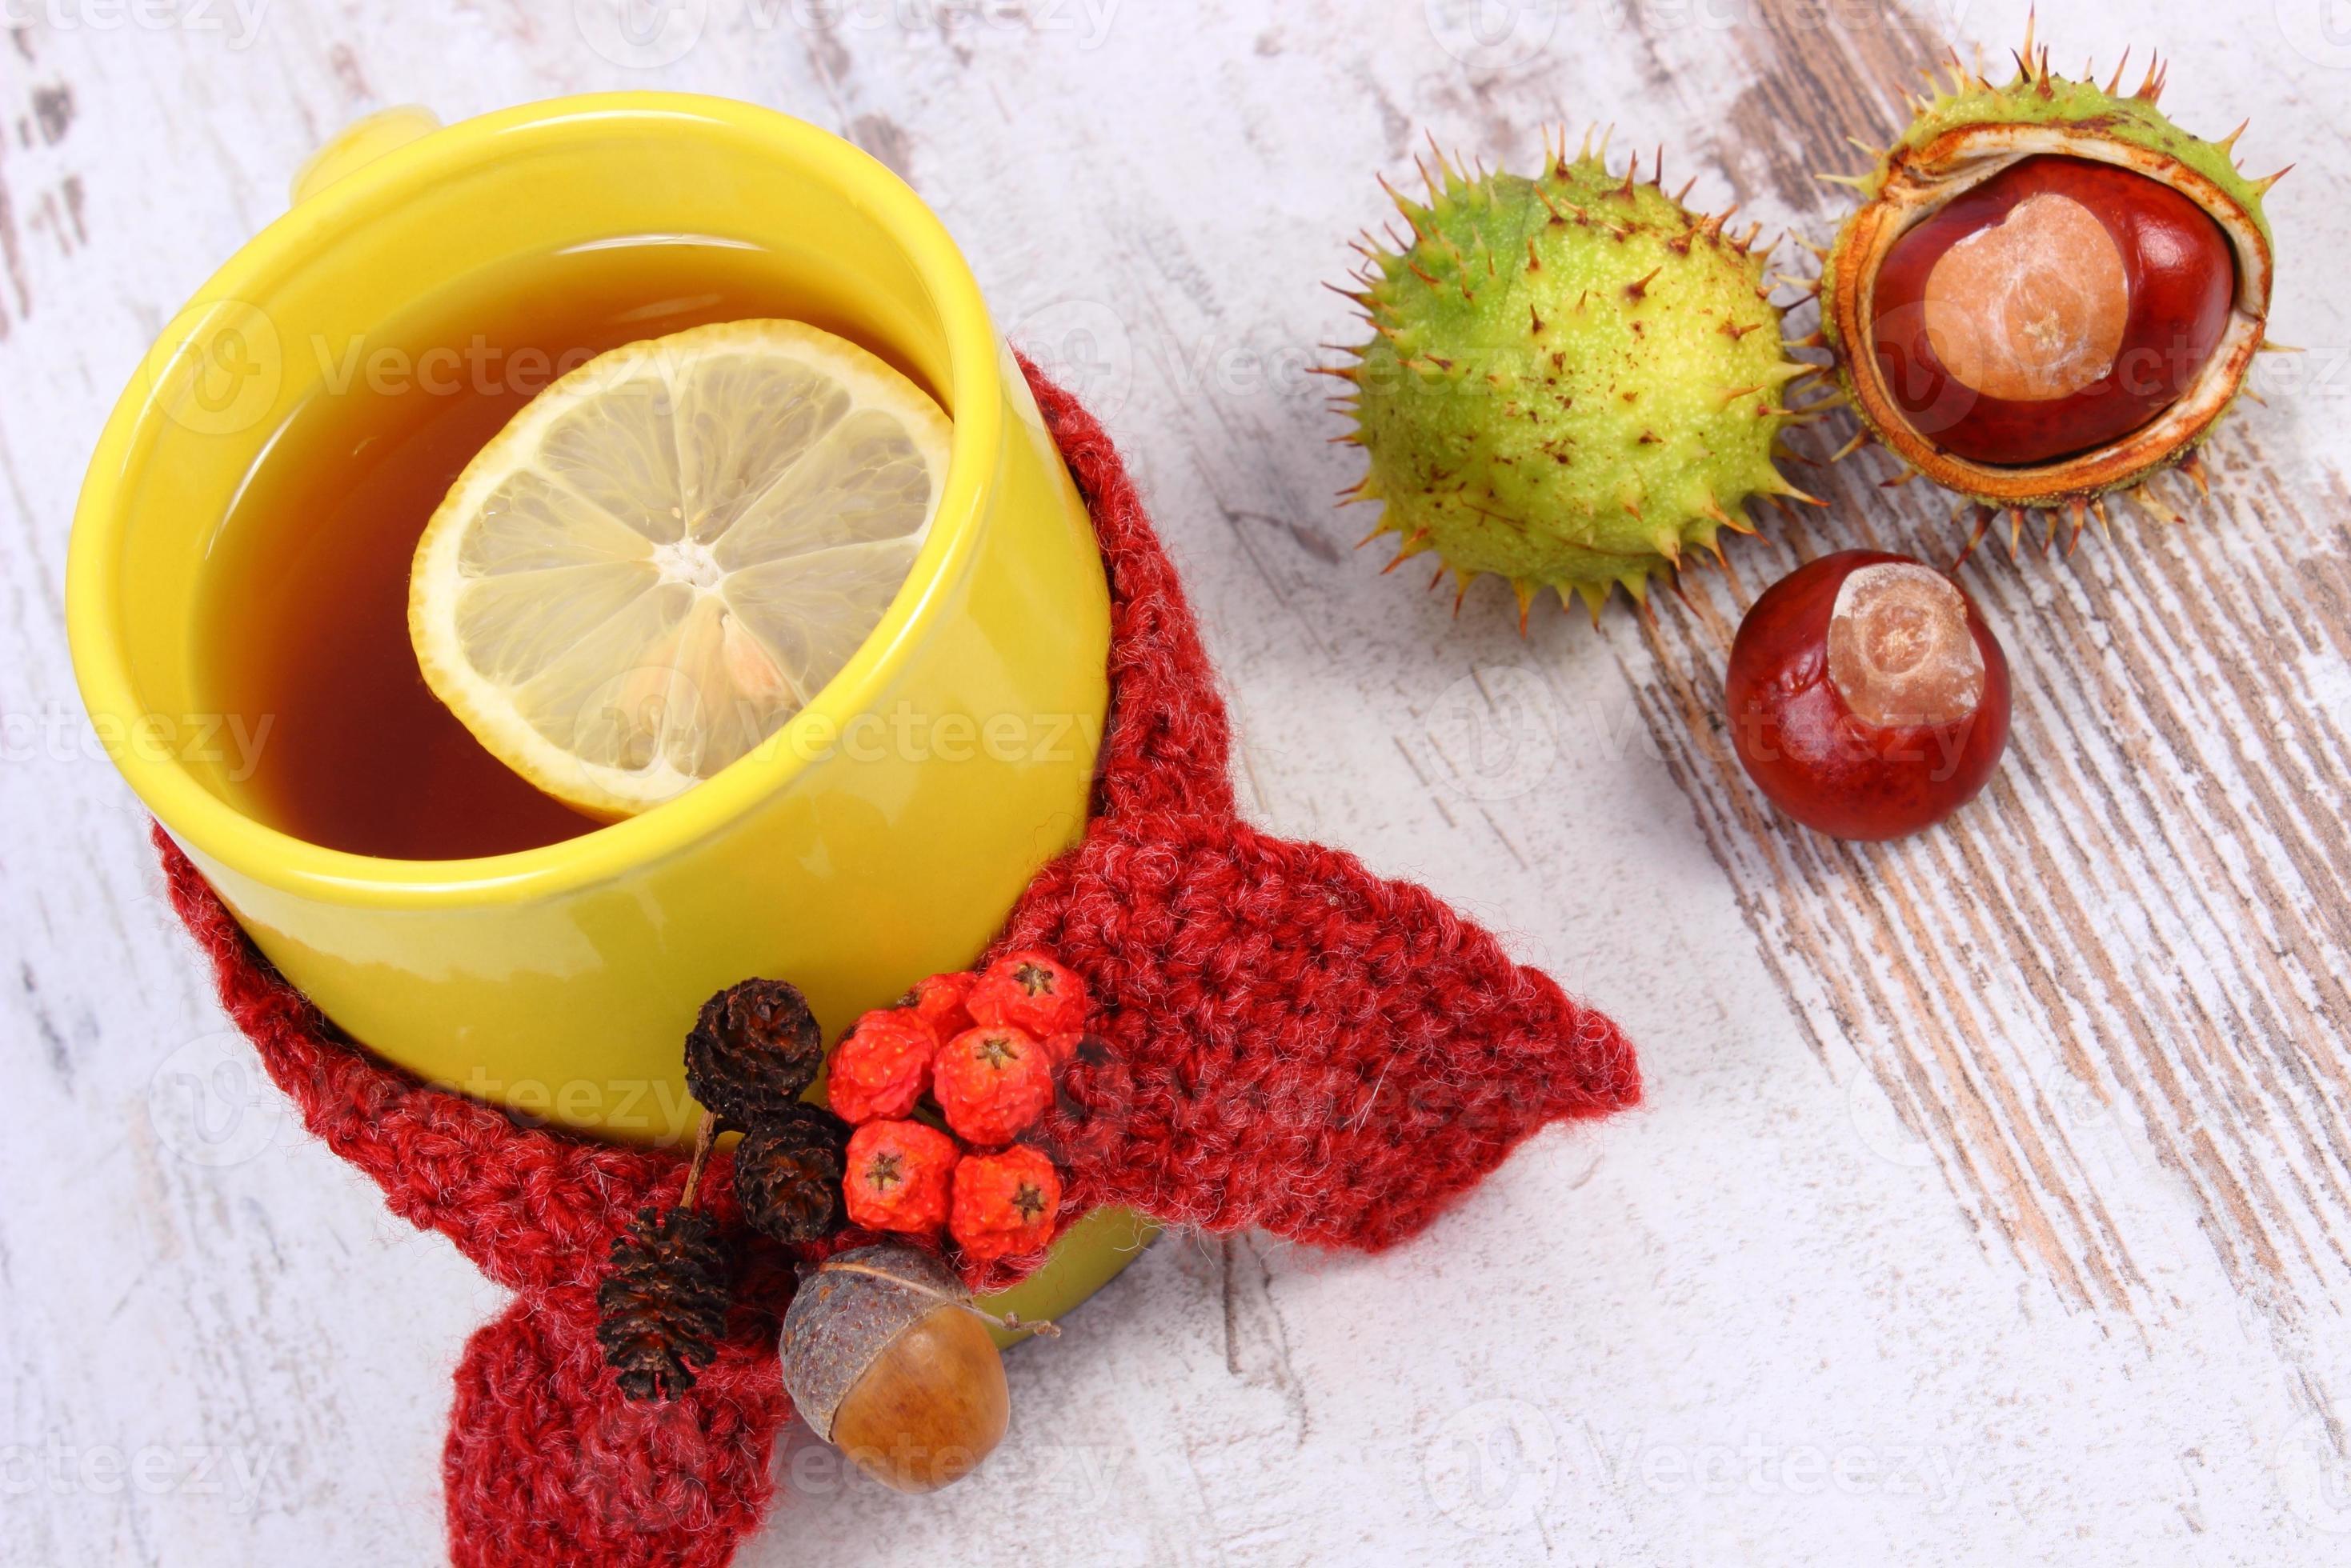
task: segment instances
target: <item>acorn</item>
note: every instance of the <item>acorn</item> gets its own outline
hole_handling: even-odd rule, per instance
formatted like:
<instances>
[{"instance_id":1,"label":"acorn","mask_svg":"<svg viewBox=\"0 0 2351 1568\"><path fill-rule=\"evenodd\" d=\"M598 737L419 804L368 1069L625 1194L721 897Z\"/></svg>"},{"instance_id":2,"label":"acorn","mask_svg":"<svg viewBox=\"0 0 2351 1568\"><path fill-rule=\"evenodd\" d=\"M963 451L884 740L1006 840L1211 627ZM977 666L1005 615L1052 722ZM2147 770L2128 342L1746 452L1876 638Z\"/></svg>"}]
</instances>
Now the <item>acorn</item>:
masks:
<instances>
[{"instance_id":1,"label":"acorn","mask_svg":"<svg viewBox=\"0 0 2351 1568\"><path fill-rule=\"evenodd\" d=\"M1008 1391L1002 1361L984 1315L947 1264L930 1252L900 1244L857 1247L831 1258L804 1277L783 1322L779 1349L784 1382L797 1409L816 1433L844 1451L865 1472L894 1490L914 1494L937 1490L970 1473L1002 1439L1008 1421Z\"/></svg>"}]
</instances>

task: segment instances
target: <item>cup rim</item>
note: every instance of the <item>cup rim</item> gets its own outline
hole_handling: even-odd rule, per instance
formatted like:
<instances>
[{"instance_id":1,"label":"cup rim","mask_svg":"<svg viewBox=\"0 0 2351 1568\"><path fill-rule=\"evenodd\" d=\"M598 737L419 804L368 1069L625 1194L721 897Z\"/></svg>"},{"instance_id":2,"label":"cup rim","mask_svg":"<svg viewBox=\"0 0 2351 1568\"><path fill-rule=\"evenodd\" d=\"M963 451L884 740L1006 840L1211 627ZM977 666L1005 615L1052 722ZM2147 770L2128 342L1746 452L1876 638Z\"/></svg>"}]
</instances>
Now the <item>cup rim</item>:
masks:
<instances>
[{"instance_id":1,"label":"cup rim","mask_svg":"<svg viewBox=\"0 0 2351 1568\"><path fill-rule=\"evenodd\" d=\"M882 620L841 670L761 747L679 796L642 814L545 846L488 857L436 860L388 859L324 847L252 818L214 794L177 757L114 747L113 763L163 827L193 854L275 889L348 904L413 909L523 901L602 882L674 854L741 817L809 766L813 739L869 710L929 627L974 553L993 488L1007 410L999 345L975 278L942 222L900 178L861 149L820 128L770 109L712 96L642 91L572 96L527 104L446 126L387 152L302 199L239 249L183 307L269 298L281 279L308 261L314 235L341 232L464 167L511 153L516 136L557 141L611 135L615 119L751 140L824 180L874 219L924 281L942 325L954 412L949 460L930 535ZM157 378L137 373L119 399L96 445L71 526L66 590L68 639L86 711L132 718L148 713L132 678L120 626L119 595L130 457L152 422L168 418L159 404Z\"/></svg>"}]
</instances>

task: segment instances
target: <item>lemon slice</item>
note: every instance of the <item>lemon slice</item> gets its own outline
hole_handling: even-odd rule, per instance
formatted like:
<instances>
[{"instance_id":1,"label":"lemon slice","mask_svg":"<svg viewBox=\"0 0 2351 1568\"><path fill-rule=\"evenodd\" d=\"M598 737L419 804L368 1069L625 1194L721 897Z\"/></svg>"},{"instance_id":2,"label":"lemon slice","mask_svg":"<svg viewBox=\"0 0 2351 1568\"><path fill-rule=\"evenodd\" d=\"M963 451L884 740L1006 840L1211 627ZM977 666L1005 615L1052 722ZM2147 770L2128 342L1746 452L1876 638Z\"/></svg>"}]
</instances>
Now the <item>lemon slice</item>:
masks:
<instances>
[{"instance_id":1,"label":"lemon slice","mask_svg":"<svg viewBox=\"0 0 2351 1568\"><path fill-rule=\"evenodd\" d=\"M754 750L811 699L868 637L904 580L935 514L950 450L950 422L924 390L862 348L799 322L752 320L705 327L608 351L546 388L469 463L425 528L413 558L408 607L411 639L427 684L491 753L545 792L599 817L632 815L679 794Z\"/></svg>"}]
</instances>

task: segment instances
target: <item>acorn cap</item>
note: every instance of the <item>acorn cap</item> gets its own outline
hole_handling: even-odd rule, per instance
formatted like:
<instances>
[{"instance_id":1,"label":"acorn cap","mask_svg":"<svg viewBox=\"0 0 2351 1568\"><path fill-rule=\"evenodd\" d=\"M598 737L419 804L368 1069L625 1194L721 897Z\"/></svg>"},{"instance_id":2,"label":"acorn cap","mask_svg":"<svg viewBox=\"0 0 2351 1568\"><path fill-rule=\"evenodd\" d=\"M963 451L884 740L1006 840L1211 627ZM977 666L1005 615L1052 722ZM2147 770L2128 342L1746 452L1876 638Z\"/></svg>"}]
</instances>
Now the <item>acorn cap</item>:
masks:
<instances>
[{"instance_id":1,"label":"acorn cap","mask_svg":"<svg viewBox=\"0 0 2351 1568\"><path fill-rule=\"evenodd\" d=\"M880 1243L840 1253L801 1281L781 1326L779 1356L787 1389L797 1410L819 1437L831 1441L839 1407L882 1354L900 1334L945 1304L970 1302L969 1294L953 1271L935 1254L913 1247Z\"/></svg>"}]
</instances>

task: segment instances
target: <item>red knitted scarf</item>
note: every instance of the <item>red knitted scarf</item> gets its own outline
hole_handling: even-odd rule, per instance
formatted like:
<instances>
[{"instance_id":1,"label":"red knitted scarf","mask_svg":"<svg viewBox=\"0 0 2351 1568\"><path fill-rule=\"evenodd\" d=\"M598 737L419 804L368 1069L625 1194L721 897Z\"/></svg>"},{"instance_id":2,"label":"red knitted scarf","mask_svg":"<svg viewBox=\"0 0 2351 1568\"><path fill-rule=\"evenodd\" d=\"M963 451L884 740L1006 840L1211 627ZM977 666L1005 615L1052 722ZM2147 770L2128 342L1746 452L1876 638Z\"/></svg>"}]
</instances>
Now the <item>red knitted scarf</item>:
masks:
<instances>
[{"instance_id":1,"label":"red knitted scarf","mask_svg":"<svg viewBox=\"0 0 2351 1568\"><path fill-rule=\"evenodd\" d=\"M1110 1050L1071 1064L1043 1138L1069 1175L1063 1224L1097 1204L1123 1203L1168 1222L1226 1231L1253 1226L1298 1241L1375 1251L1412 1235L1547 1121L1604 1115L1638 1099L1637 1064L1619 1031L1419 887L1374 877L1349 854L1268 836L1237 818L1228 773L1228 722L1182 589L1110 440L1081 405L1023 365L1092 515L1112 589L1111 718L1086 838L1040 875L1014 910L998 946L1049 949L1088 981ZM224 1005L315 1135L376 1183L402 1219L444 1234L516 1300L465 1346L444 1460L450 1553L456 1563L723 1565L769 1505L771 1443L789 1410L776 1363L776 1323L793 1289L792 1257L755 1245L728 1338L687 1396L662 1404L624 1401L594 1340L595 1294L612 1240L640 1206L675 1202L686 1163L678 1153L618 1147L536 1126L396 1070L342 1035L261 959L193 865L157 830L174 908L211 958ZM705 1189L721 1216L734 1212L730 1174L721 1156ZM981 1288L1010 1282L1002 1269L972 1276Z\"/></svg>"}]
</instances>

